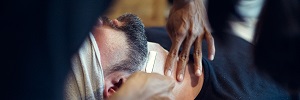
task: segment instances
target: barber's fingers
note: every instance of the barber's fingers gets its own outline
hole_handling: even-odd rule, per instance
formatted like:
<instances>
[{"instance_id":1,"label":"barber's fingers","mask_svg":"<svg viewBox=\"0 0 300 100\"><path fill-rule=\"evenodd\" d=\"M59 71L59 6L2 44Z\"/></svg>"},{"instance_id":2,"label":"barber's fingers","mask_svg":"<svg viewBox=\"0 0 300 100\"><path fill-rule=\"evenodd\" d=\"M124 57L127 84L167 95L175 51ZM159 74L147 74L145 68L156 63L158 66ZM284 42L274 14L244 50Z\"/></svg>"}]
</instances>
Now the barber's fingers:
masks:
<instances>
[{"instance_id":1,"label":"barber's fingers","mask_svg":"<svg viewBox=\"0 0 300 100\"><path fill-rule=\"evenodd\" d=\"M180 28L175 31L174 31L175 29L169 27L168 30L169 35L172 41L172 45L169 53L166 60L165 67L165 75L170 76L171 76L175 66L175 64L177 61L178 54L180 47L182 44L186 36L186 32L187 32L185 27L186 27L185 25L181 25Z\"/></svg>"},{"instance_id":2,"label":"barber's fingers","mask_svg":"<svg viewBox=\"0 0 300 100\"><path fill-rule=\"evenodd\" d=\"M205 28L204 27L205 31L205 38L207 42L208 48L208 56L209 60L213 60L215 55L215 48L214 39L209 31Z\"/></svg>"},{"instance_id":3,"label":"barber's fingers","mask_svg":"<svg viewBox=\"0 0 300 100\"><path fill-rule=\"evenodd\" d=\"M184 39L183 49L179 56L179 58L177 66L176 76L178 81L183 81L184 75L185 75L184 71L185 73L185 68L189 60L189 57L190 49L196 38L197 37L195 33L194 35L192 31L189 31L189 32L185 40Z\"/></svg>"},{"instance_id":4,"label":"barber's fingers","mask_svg":"<svg viewBox=\"0 0 300 100\"><path fill-rule=\"evenodd\" d=\"M193 55L194 59L194 67L195 75L197 76L201 76L202 72L202 44L203 36L198 36L195 41L194 46L194 51Z\"/></svg>"},{"instance_id":5,"label":"barber's fingers","mask_svg":"<svg viewBox=\"0 0 300 100\"><path fill-rule=\"evenodd\" d=\"M177 60L178 53L180 48L181 43L182 45L183 39L176 39L178 40L174 40L172 43L172 45L169 53L166 60L165 67L165 75L170 76L172 75L172 72L174 68L175 64Z\"/></svg>"}]
</instances>

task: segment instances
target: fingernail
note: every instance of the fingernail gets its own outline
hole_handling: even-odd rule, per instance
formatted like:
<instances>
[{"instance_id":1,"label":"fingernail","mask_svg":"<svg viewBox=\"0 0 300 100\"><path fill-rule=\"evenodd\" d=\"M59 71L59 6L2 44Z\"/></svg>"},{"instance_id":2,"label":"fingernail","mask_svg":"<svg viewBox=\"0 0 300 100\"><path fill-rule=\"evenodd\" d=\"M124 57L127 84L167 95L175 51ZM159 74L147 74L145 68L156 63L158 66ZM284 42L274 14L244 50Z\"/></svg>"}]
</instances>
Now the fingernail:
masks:
<instances>
[{"instance_id":1,"label":"fingernail","mask_svg":"<svg viewBox=\"0 0 300 100\"><path fill-rule=\"evenodd\" d=\"M210 60L213 60L214 59L214 55L211 55L210 58Z\"/></svg>"},{"instance_id":2,"label":"fingernail","mask_svg":"<svg viewBox=\"0 0 300 100\"><path fill-rule=\"evenodd\" d=\"M167 76L171 76L171 70L168 70L167 72Z\"/></svg>"},{"instance_id":3,"label":"fingernail","mask_svg":"<svg viewBox=\"0 0 300 100\"><path fill-rule=\"evenodd\" d=\"M179 81L182 81L183 79L183 74L180 74L178 77Z\"/></svg>"},{"instance_id":4,"label":"fingernail","mask_svg":"<svg viewBox=\"0 0 300 100\"><path fill-rule=\"evenodd\" d=\"M196 72L196 76L201 76L202 73L201 72L199 68Z\"/></svg>"}]
</instances>

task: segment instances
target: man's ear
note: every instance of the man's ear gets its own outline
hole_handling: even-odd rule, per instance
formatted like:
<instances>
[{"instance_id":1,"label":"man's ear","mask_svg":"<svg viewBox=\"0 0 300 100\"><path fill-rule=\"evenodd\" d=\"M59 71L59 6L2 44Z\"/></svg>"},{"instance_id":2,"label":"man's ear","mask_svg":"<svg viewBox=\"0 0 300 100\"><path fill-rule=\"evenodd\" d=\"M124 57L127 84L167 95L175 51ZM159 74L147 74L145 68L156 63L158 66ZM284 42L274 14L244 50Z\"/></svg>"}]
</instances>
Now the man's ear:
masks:
<instances>
[{"instance_id":1,"label":"man's ear","mask_svg":"<svg viewBox=\"0 0 300 100\"><path fill-rule=\"evenodd\" d=\"M116 91L117 93L117 91L122 85L126 80L124 77L119 77L121 78L113 79L112 79L105 83L104 96L104 98L107 98L114 94Z\"/></svg>"},{"instance_id":2,"label":"man's ear","mask_svg":"<svg viewBox=\"0 0 300 100\"><path fill-rule=\"evenodd\" d=\"M120 27L125 23L123 22L118 21L120 20L115 19L114 20L113 18L112 23L118 27Z\"/></svg>"}]
</instances>

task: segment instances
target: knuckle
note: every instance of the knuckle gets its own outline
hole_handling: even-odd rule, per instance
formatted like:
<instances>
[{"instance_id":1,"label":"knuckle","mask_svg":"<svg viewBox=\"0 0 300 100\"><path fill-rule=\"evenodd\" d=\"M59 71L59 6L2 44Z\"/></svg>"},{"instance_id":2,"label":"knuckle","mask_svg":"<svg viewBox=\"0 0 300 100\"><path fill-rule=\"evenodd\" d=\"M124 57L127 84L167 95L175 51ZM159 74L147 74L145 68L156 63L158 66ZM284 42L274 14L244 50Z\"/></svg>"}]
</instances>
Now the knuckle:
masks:
<instances>
[{"instance_id":1,"label":"knuckle","mask_svg":"<svg viewBox=\"0 0 300 100\"><path fill-rule=\"evenodd\" d=\"M180 37L185 37L187 31L184 27L180 27L177 31L177 35Z\"/></svg>"},{"instance_id":2,"label":"knuckle","mask_svg":"<svg viewBox=\"0 0 300 100\"><path fill-rule=\"evenodd\" d=\"M195 33L194 33L190 36L194 39L197 38L199 34Z\"/></svg>"},{"instance_id":3,"label":"knuckle","mask_svg":"<svg viewBox=\"0 0 300 100\"><path fill-rule=\"evenodd\" d=\"M210 37L211 41L214 41L214 38L212 36Z\"/></svg>"},{"instance_id":4,"label":"knuckle","mask_svg":"<svg viewBox=\"0 0 300 100\"><path fill-rule=\"evenodd\" d=\"M177 34L179 38L185 37L186 33L182 31L178 31Z\"/></svg>"},{"instance_id":5,"label":"knuckle","mask_svg":"<svg viewBox=\"0 0 300 100\"><path fill-rule=\"evenodd\" d=\"M211 35L208 39L211 41L209 42L214 42L214 39Z\"/></svg>"},{"instance_id":6,"label":"knuckle","mask_svg":"<svg viewBox=\"0 0 300 100\"><path fill-rule=\"evenodd\" d=\"M178 51L176 49L172 51L171 51L169 55L172 59L173 58L177 56L177 53L174 51Z\"/></svg>"},{"instance_id":7,"label":"knuckle","mask_svg":"<svg viewBox=\"0 0 300 100\"><path fill-rule=\"evenodd\" d=\"M199 57L203 55L202 54L201 50L195 50L193 54L195 57Z\"/></svg>"},{"instance_id":8,"label":"knuckle","mask_svg":"<svg viewBox=\"0 0 300 100\"><path fill-rule=\"evenodd\" d=\"M196 38L199 34L199 32L198 31L194 29L190 29L189 32L189 36L193 37L191 38Z\"/></svg>"},{"instance_id":9,"label":"knuckle","mask_svg":"<svg viewBox=\"0 0 300 100\"><path fill-rule=\"evenodd\" d=\"M188 59L188 54L184 53L182 55L181 53L179 60L183 61L187 61Z\"/></svg>"},{"instance_id":10,"label":"knuckle","mask_svg":"<svg viewBox=\"0 0 300 100\"><path fill-rule=\"evenodd\" d=\"M211 33L211 29L210 28L206 28L205 31L210 34Z\"/></svg>"},{"instance_id":11,"label":"knuckle","mask_svg":"<svg viewBox=\"0 0 300 100\"><path fill-rule=\"evenodd\" d=\"M208 32L205 31L203 32L206 36L211 37L212 37L212 34Z\"/></svg>"}]
</instances>

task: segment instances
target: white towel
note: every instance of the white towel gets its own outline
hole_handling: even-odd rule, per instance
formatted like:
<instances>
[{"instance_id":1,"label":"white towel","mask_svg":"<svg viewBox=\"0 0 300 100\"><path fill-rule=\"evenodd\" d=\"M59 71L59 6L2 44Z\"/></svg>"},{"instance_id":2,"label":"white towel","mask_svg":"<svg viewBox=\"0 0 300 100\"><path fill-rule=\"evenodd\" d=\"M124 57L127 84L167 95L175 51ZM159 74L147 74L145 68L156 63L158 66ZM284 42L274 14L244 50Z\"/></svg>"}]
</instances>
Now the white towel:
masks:
<instances>
[{"instance_id":1,"label":"white towel","mask_svg":"<svg viewBox=\"0 0 300 100\"><path fill-rule=\"evenodd\" d=\"M100 53L96 42L94 37L90 32L90 35L84 42L78 52L73 56L72 61L72 70L70 70L65 83L65 95L64 95L66 100L80 100L78 99L85 100L103 100L104 80L104 76L102 68L101 63Z\"/></svg>"}]
</instances>

